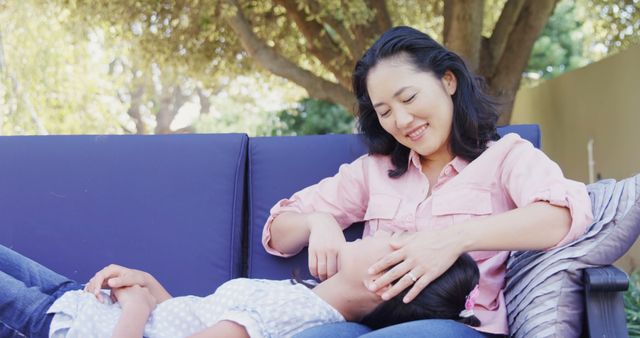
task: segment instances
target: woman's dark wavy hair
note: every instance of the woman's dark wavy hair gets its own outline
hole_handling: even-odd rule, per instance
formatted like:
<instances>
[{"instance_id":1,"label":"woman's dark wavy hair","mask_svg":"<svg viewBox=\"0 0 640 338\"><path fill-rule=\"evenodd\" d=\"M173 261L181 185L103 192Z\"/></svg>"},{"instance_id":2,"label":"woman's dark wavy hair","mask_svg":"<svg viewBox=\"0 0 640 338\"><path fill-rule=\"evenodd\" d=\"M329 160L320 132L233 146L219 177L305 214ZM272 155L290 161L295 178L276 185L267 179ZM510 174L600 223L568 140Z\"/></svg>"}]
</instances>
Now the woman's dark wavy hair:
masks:
<instances>
[{"instance_id":1,"label":"woman's dark wavy hair","mask_svg":"<svg viewBox=\"0 0 640 338\"><path fill-rule=\"evenodd\" d=\"M437 78L442 78L447 70L452 72L457 80L457 88L452 97L454 110L450 145L452 153L468 161L475 160L486 148L487 141L499 139L496 129L498 114L495 101L483 91L484 83L481 79L474 76L459 56L445 48L427 35L415 29L405 26L393 27L386 32L370 47L356 64L353 74L352 83L358 104L358 127L364 135L369 147L369 154L390 155L395 169L389 171L389 177L400 177L406 172L410 150L383 129L379 122L367 90L367 78L369 73L380 61L400 56L408 56L416 69L434 74Z\"/></svg>"},{"instance_id":2,"label":"woman's dark wavy hair","mask_svg":"<svg viewBox=\"0 0 640 338\"><path fill-rule=\"evenodd\" d=\"M479 272L476 262L467 254L462 254L446 272L432 282L410 303L405 304L402 300L408 291L408 289L387 301L382 303L359 322L375 329L415 320L428 319L451 319L461 323L476 327L480 325L479 319L475 316L464 318L459 316L460 312L465 309L466 298L479 282Z\"/></svg>"}]
</instances>

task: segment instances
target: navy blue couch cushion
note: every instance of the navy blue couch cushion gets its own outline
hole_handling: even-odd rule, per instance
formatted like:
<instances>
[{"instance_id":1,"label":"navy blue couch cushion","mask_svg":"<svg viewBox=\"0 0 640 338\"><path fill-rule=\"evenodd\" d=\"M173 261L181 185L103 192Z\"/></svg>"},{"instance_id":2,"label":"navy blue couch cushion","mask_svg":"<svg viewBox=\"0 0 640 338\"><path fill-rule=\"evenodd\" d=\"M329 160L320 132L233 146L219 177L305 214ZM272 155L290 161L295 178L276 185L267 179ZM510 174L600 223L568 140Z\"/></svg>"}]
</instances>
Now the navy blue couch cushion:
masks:
<instances>
[{"instance_id":1,"label":"navy blue couch cushion","mask_svg":"<svg viewBox=\"0 0 640 338\"><path fill-rule=\"evenodd\" d=\"M60 273L83 283L106 264L115 263L152 272L174 295L192 294L205 296L226 280L239 276L241 271L241 238L246 156L248 137L243 134L219 134L215 135L0 137L0 243L28 256Z\"/></svg>"},{"instance_id":2,"label":"navy blue couch cushion","mask_svg":"<svg viewBox=\"0 0 640 338\"><path fill-rule=\"evenodd\" d=\"M302 277L309 277L306 249L291 259L272 256L265 251L261 244L262 230L273 205L281 199L289 197L298 190L318 182L322 179L336 174L341 164L350 162L367 152L360 135L323 135L319 136L277 137L251 138L249 142L248 160L249 210L248 257L247 276L254 278L272 278L276 279L289 278L293 270L299 270ZM515 132L532 142L536 147L540 147L540 131L538 125L514 125L497 129L500 135ZM346 237L351 240L362 235L362 224L349 227L346 231Z\"/></svg>"}]
</instances>

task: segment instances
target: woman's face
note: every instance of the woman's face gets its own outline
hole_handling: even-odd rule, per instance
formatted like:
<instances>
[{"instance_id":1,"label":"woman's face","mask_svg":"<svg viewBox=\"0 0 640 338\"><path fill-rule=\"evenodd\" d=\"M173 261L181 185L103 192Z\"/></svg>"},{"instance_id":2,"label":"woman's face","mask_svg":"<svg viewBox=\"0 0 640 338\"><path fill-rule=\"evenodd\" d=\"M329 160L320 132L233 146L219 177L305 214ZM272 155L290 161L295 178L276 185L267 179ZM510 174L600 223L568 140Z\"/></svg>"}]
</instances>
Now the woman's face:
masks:
<instances>
[{"instance_id":1,"label":"woman's face","mask_svg":"<svg viewBox=\"0 0 640 338\"><path fill-rule=\"evenodd\" d=\"M426 159L435 159L442 158L448 161L453 157L449 148L449 142L452 125L453 111L453 102L451 96L455 92L457 83L455 77L451 72L447 71L441 80L431 73L421 71L414 67L406 54L381 61L369 71L367 82L368 93L382 127L400 143L413 150Z\"/></svg>"}]
</instances>

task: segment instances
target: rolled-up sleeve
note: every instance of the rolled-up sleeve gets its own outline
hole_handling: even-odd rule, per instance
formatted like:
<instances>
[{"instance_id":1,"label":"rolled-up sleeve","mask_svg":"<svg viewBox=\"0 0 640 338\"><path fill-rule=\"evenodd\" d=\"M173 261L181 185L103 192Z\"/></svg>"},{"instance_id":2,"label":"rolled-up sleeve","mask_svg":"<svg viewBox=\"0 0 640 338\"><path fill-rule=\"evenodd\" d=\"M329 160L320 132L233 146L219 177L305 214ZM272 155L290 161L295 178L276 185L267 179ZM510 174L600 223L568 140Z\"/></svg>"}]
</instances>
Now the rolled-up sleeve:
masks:
<instances>
[{"instance_id":1,"label":"rolled-up sleeve","mask_svg":"<svg viewBox=\"0 0 640 338\"><path fill-rule=\"evenodd\" d=\"M572 220L570 229L564 238L559 241L554 247L561 246L572 241L584 233L593 218L590 198L584 184L565 178L559 166L545 155L542 151L535 148L527 141L520 140L513 144L505 158L502 170L502 184L517 207L525 206L540 201L545 201L556 206L569 208Z\"/></svg>"},{"instance_id":2,"label":"rolled-up sleeve","mask_svg":"<svg viewBox=\"0 0 640 338\"><path fill-rule=\"evenodd\" d=\"M367 156L366 155L351 163L341 165L338 172L335 176L324 179L318 183L297 192L289 198L278 201L272 209L263 230L262 241L264 247L269 254L285 257L295 255L282 253L272 248L269 244L271 237L271 224L278 215L288 212L302 213L321 212L331 214L343 229L356 222L362 221L366 208L368 189L366 182L366 167Z\"/></svg>"}]
</instances>

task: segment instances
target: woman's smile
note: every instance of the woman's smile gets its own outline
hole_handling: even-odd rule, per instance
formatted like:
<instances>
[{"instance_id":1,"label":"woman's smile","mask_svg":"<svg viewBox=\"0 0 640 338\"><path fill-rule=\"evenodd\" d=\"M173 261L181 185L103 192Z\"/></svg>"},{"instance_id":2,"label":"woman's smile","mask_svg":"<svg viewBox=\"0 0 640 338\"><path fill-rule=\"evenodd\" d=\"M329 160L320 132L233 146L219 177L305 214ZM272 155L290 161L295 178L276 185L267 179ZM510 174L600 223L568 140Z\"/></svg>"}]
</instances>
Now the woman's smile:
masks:
<instances>
[{"instance_id":1,"label":"woman's smile","mask_svg":"<svg viewBox=\"0 0 640 338\"><path fill-rule=\"evenodd\" d=\"M421 139L422 137L425 133L429 126L428 122L416 128L411 131L406 135L411 141L415 142Z\"/></svg>"}]
</instances>

